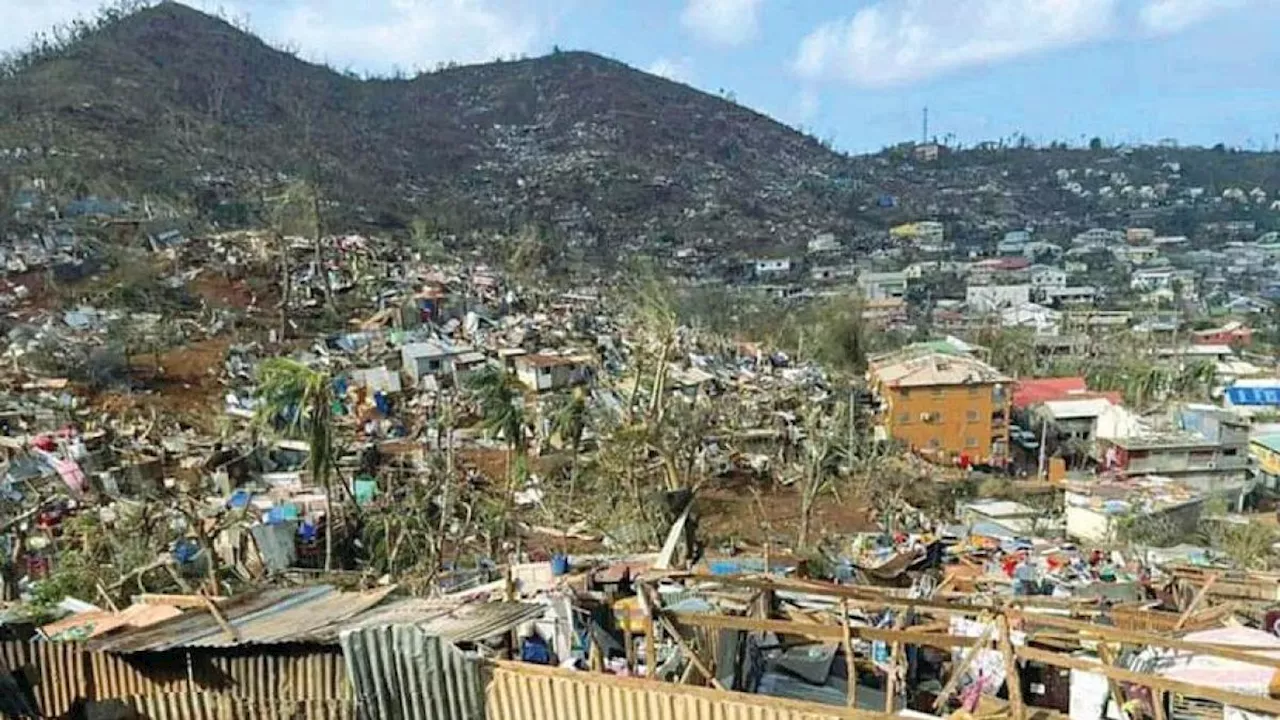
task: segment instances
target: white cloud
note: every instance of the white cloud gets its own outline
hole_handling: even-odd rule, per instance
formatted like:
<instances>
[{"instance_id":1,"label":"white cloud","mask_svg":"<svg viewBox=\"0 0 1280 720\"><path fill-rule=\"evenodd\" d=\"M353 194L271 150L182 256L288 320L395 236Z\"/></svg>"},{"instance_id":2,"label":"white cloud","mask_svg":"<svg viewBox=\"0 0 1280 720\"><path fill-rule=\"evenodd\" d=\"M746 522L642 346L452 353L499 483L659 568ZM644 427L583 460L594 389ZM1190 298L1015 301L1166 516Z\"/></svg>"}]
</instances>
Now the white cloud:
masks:
<instances>
[{"instance_id":1,"label":"white cloud","mask_svg":"<svg viewBox=\"0 0 1280 720\"><path fill-rule=\"evenodd\" d=\"M728 46L744 45L758 34L759 13L763 0L688 0L680 18L682 26L699 37L717 45Z\"/></svg>"},{"instance_id":2,"label":"white cloud","mask_svg":"<svg viewBox=\"0 0 1280 720\"><path fill-rule=\"evenodd\" d=\"M55 25L67 22L79 16L86 18L92 16L101 3L97 0L0 0L0 43L0 52L16 50L25 46L35 33L47 31Z\"/></svg>"},{"instance_id":3,"label":"white cloud","mask_svg":"<svg viewBox=\"0 0 1280 720\"><path fill-rule=\"evenodd\" d=\"M846 19L825 23L803 38L792 65L798 74L812 80L831 78L866 87L883 87L913 82L963 68L984 65L1054 49L1080 44L1107 36L1115 27L1120 0L881 0Z\"/></svg>"},{"instance_id":4,"label":"white cloud","mask_svg":"<svg viewBox=\"0 0 1280 720\"><path fill-rule=\"evenodd\" d=\"M693 64L689 57L670 58L666 57L660 57L645 68L646 72L674 81L687 84L691 82L693 75Z\"/></svg>"},{"instance_id":5,"label":"white cloud","mask_svg":"<svg viewBox=\"0 0 1280 720\"><path fill-rule=\"evenodd\" d=\"M255 32L274 42L298 47L304 56L341 66L386 73L397 65L406 70L429 68L443 61L477 62L542 50L541 41L558 11L575 0L368 0L360 4L341 0L184 0L187 4L207 12L225 12L248 19ZM102 0L0 0L0 50L21 46L33 33L81 15L92 15Z\"/></svg>"},{"instance_id":6,"label":"white cloud","mask_svg":"<svg viewBox=\"0 0 1280 720\"><path fill-rule=\"evenodd\" d=\"M794 115L799 123L806 123L815 117L818 113L820 104L818 95L815 89L811 87L806 87L797 94L794 103Z\"/></svg>"},{"instance_id":7,"label":"white cloud","mask_svg":"<svg viewBox=\"0 0 1280 720\"><path fill-rule=\"evenodd\" d=\"M538 25L528 8L492 0L376 0L364 3L353 13L353 6L339 0L309 1L295 0L293 7L271 33L280 39L298 43L306 55L318 57L338 66L349 64L382 72L396 66L406 69L426 69L443 61L477 62L526 53L532 50L540 34Z\"/></svg>"},{"instance_id":8,"label":"white cloud","mask_svg":"<svg viewBox=\"0 0 1280 720\"><path fill-rule=\"evenodd\" d=\"M1210 18L1222 12L1243 7L1248 4L1250 0L1148 0L1139 12L1139 19L1144 30L1153 34L1169 34L1176 33Z\"/></svg>"}]
</instances>

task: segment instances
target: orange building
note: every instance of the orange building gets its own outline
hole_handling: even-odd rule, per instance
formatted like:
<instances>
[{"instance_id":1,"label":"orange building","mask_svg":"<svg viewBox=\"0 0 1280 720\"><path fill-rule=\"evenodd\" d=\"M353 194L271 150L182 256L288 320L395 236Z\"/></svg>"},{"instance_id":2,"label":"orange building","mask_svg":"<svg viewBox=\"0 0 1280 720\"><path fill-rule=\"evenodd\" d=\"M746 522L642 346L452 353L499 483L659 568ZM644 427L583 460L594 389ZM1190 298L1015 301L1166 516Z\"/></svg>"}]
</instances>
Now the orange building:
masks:
<instances>
[{"instance_id":1,"label":"orange building","mask_svg":"<svg viewBox=\"0 0 1280 720\"><path fill-rule=\"evenodd\" d=\"M881 400L881 422L888 436L922 452L948 459L968 458L974 464L1003 464L1008 459L1011 380L994 367L975 358L939 353L931 353L904 359L889 359L872 365L869 373L872 387Z\"/></svg>"}]
</instances>

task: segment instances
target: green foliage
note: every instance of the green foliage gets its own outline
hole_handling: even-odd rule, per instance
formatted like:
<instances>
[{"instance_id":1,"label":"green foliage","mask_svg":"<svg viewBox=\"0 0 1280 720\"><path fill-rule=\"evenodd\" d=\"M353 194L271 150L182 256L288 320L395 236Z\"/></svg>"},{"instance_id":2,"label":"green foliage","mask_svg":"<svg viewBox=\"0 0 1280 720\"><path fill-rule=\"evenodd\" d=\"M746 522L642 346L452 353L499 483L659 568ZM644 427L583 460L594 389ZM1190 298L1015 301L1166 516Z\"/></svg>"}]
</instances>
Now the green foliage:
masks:
<instances>
[{"instance_id":1,"label":"green foliage","mask_svg":"<svg viewBox=\"0 0 1280 720\"><path fill-rule=\"evenodd\" d=\"M1273 566L1274 558L1272 547L1278 540L1275 529L1256 522L1242 523L1221 523L1219 528L1211 535L1211 545L1226 556L1238 567L1251 570L1269 570Z\"/></svg>"},{"instance_id":2,"label":"green foliage","mask_svg":"<svg viewBox=\"0 0 1280 720\"><path fill-rule=\"evenodd\" d=\"M1115 522L1115 540L1123 545L1145 547L1167 547L1186 540L1186 534L1168 514L1145 515L1134 514L1118 518Z\"/></svg>"},{"instance_id":3,"label":"green foliage","mask_svg":"<svg viewBox=\"0 0 1280 720\"><path fill-rule=\"evenodd\" d=\"M479 404L482 417L481 426L490 437L501 437L513 451L524 449L525 427L524 403L517 380L508 373L496 366L488 366L468 377L467 386Z\"/></svg>"}]
</instances>

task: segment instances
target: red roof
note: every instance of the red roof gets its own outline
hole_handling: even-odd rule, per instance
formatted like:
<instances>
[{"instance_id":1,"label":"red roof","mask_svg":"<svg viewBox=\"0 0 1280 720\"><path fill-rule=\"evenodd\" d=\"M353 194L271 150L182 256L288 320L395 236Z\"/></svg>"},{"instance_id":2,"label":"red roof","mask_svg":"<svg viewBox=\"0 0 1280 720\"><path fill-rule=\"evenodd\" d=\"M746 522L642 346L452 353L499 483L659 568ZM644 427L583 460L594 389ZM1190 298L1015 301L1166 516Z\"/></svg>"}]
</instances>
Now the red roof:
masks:
<instances>
[{"instance_id":1,"label":"red roof","mask_svg":"<svg viewBox=\"0 0 1280 720\"><path fill-rule=\"evenodd\" d=\"M1038 378L1018 381L1012 400L1013 407L1020 409L1050 401L1082 399L1105 397L1115 405L1122 405L1122 395L1117 392L1096 392L1088 390L1086 378L1082 377L1061 377L1059 378Z\"/></svg>"},{"instance_id":2,"label":"red roof","mask_svg":"<svg viewBox=\"0 0 1280 720\"><path fill-rule=\"evenodd\" d=\"M1063 377L1059 378L1041 378L1018 381L1013 397L1012 403L1015 408L1023 408L1052 400L1063 399L1073 393L1079 393L1087 391L1087 383L1085 377Z\"/></svg>"}]
</instances>

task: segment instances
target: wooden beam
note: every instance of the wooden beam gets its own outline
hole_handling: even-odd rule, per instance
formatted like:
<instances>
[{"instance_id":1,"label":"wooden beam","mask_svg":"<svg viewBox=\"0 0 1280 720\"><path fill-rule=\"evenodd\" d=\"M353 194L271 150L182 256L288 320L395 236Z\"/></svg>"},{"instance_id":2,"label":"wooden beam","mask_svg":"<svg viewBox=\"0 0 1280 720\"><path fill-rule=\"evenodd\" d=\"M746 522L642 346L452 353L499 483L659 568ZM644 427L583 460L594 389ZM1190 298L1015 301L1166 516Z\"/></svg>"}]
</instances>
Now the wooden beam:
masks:
<instances>
[{"instance_id":1,"label":"wooden beam","mask_svg":"<svg viewBox=\"0 0 1280 720\"><path fill-rule=\"evenodd\" d=\"M1252 653L1241 647L1187 641L1146 632L1126 630L1035 613L1014 612L1028 625L1041 625L1075 631L1076 633L1136 646L1153 646L1197 654L1214 656L1259 666L1280 669L1280 658L1271 657Z\"/></svg>"},{"instance_id":2,"label":"wooden beam","mask_svg":"<svg viewBox=\"0 0 1280 720\"><path fill-rule=\"evenodd\" d=\"M837 599L848 598L852 606L882 608L915 608L921 611L928 610L944 615L978 616L998 611L998 606L976 605L958 601L973 594L947 593L946 597L931 599L916 599L888 594L883 590L862 586L833 584L739 575L721 576L702 573L668 573L645 578L658 577L759 589L806 594ZM1014 602L1024 606L1069 609L1076 613L1096 615L1103 612L1091 601L1073 601L1063 599L1029 596L1017 598Z\"/></svg>"},{"instance_id":3,"label":"wooden beam","mask_svg":"<svg viewBox=\"0 0 1280 720\"><path fill-rule=\"evenodd\" d=\"M205 602L207 608L228 638L232 643L238 643L240 639L238 634L235 629L231 626L211 597L202 596Z\"/></svg>"},{"instance_id":4,"label":"wooden beam","mask_svg":"<svg viewBox=\"0 0 1280 720\"><path fill-rule=\"evenodd\" d=\"M1015 655L1021 659L1061 668L1075 669L1103 675L1111 679L1166 692L1172 692L1191 697L1200 698L1272 715L1280 715L1280 701L1267 697L1246 695L1217 688L1202 686L1106 665L1100 665L1078 657L1045 651L1025 646L1015 647Z\"/></svg>"},{"instance_id":5,"label":"wooden beam","mask_svg":"<svg viewBox=\"0 0 1280 720\"><path fill-rule=\"evenodd\" d=\"M1000 626L1000 635L998 641L999 646L1006 669L1006 681L1008 685L1008 696L1013 720L1022 720L1025 716L1025 708L1021 688L1020 674L1018 670L1016 658L1013 653L1009 621L1007 616L1002 616L998 619Z\"/></svg>"},{"instance_id":6,"label":"wooden beam","mask_svg":"<svg viewBox=\"0 0 1280 720\"><path fill-rule=\"evenodd\" d=\"M1117 714L1121 720L1129 720L1129 716L1124 707L1124 700L1122 691L1118 682L1111 678L1107 679L1109 693L1111 700L1115 705ZM1115 655L1108 644L1104 642L1098 645L1098 651L1099 659L1107 666L1115 666Z\"/></svg>"},{"instance_id":7,"label":"wooden beam","mask_svg":"<svg viewBox=\"0 0 1280 720\"><path fill-rule=\"evenodd\" d=\"M638 598L642 605L646 621L645 632L645 652L646 676L650 679L656 679L657 673L656 622L655 617L657 608L654 606L652 598L654 594L650 592L650 587L642 581L637 584Z\"/></svg>"},{"instance_id":8,"label":"wooden beam","mask_svg":"<svg viewBox=\"0 0 1280 720\"><path fill-rule=\"evenodd\" d=\"M885 706L885 714L892 714L896 712L896 706L898 678L903 652L903 643L895 640L892 645L890 664L886 681ZM904 628L906 619L909 612L905 610L900 612L894 623L894 631L900 631Z\"/></svg>"},{"instance_id":9,"label":"wooden beam","mask_svg":"<svg viewBox=\"0 0 1280 720\"><path fill-rule=\"evenodd\" d=\"M624 627L623 632L625 647L626 666L629 673L634 674L636 669L636 657L634 640L635 639L630 629L630 625L628 622Z\"/></svg>"},{"instance_id":10,"label":"wooden beam","mask_svg":"<svg viewBox=\"0 0 1280 720\"><path fill-rule=\"evenodd\" d=\"M741 630L799 636L826 642L840 642L843 637L843 631L839 626L808 623L798 623L780 620L767 620L735 616L689 613L668 613L664 615L677 623L721 630ZM970 637L863 627L850 627L851 635L855 638L888 642L901 642L906 645L925 646L946 649L957 647L971 647L978 644L978 638Z\"/></svg>"},{"instance_id":11,"label":"wooden beam","mask_svg":"<svg viewBox=\"0 0 1280 720\"><path fill-rule=\"evenodd\" d=\"M988 645L995 628L994 622L985 629L978 643L969 649L957 667L953 670L950 678L935 700L933 708L937 710L944 708L954 692L961 678L972 664L981 650Z\"/></svg>"},{"instance_id":12,"label":"wooden beam","mask_svg":"<svg viewBox=\"0 0 1280 720\"><path fill-rule=\"evenodd\" d=\"M1218 575L1212 573L1208 578L1193 599L1189 606L1185 609L1174 627L1175 631L1181 630L1194 611L1204 599L1217 580Z\"/></svg>"},{"instance_id":13,"label":"wooden beam","mask_svg":"<svg viewBox=\"0 0 1280 720\"><path fill-rule=\"evenodd\" d=\"M227 602L228 598L220 596L215 597L199 595L142 594L132 596L131 600L134 604L153 605L166 605L181 609L204 609L208 600L217 605Z\"/></svg>"},{"instance_id":14,"label":"wooden beam","mask_svg":"<svg viewBox=\"0 0 1280 720\"><path fill-rule=\"evenodd\" d=\"M685 641L677 629L672 624L665 614L658 616L667 632L674 637L673 638L682 651L688 656L690 660L704 676L708 679L712 686L719 690L725 690L713 674L705 665L700 658Z\"/></svg>"},{"instance_id":15,"label":"wooden beam","mask_svg":"<svg viewBox=\"0 0 1280 720\"><path fill-rule=\"evenodd\" d=\"M843 634L842 638L847 668L846 674L847 688L846 695L847 707L857 708L857 677L849 615L849 605L847 600L843 600L841 604L841 612L840 623Z\"/></svg>"},{"instance_id":16,"label":"wooden beam","mask_svg":"<svg viewBox=\"0 0 1280 720\"><path fill-rule=\"evenodd\" d=\"M1166 700L1166 695L1164 691L1158 690L1153 690L1152 695L1153 709L1155 720L1167 720L1165 704Z\"/></svg>"}]
</instances>

